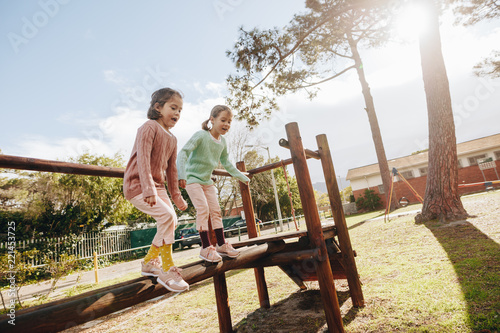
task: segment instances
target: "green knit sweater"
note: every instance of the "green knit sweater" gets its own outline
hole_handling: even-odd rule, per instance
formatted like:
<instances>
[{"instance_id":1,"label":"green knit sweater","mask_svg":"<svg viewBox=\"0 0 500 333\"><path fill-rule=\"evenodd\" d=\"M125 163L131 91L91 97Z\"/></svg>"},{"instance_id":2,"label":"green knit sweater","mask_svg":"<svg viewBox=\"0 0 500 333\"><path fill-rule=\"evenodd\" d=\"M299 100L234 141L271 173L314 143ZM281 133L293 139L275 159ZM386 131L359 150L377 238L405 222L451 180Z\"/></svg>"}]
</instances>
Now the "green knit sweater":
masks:
<instances>
[{"instance_id":1,"label":"green knit sweater","mask_svg":"<svg viewBox=\"0 0 500 333\"><path fill-rule=\"evenodd\" d=\"M235 166L231 164L228 158L227 147L225 139L222 135L219 143L215 140L207 130L200 130L194 134L184 146L178 155L177 161L178 179L185 179L187 184L196 183L204 185L209 185L213 184L211 177L213 170L218 167L219 161L229 174L243 182L248 182L249 178L242 174Z\"/></svg>"}]
</instances>

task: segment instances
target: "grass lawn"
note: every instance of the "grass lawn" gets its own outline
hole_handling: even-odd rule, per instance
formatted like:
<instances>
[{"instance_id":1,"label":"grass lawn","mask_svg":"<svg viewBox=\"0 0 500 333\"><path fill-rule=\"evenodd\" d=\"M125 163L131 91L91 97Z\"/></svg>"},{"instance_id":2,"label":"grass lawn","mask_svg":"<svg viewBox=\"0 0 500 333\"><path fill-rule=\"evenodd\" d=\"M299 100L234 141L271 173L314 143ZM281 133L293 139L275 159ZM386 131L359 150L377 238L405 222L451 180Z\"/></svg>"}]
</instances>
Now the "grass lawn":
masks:
<instances>
[{"instance_id":1,"label":"grass lawn","mask_svg":"<svg viewBox=\"0 0 500 333\"><path fill-rule=\"evenodd\" d=\"M366 306L362 308L354 308L349 297L347 282L343 280L335 281L346 332L500 332L500 191L462 197L462 201L468 213L474 216L465 221L443 224L435 221L422 224L415 224L413 214L384 221L383 211L347 217L352 247L357 253L356 262L361 279ZM238 332L323 332L327 331L319 290L317 282L307 282L309 289L303 292L277 267L265 269L271 304L271 309L260 309L253 270L237 270L226 273L233 328ZM66 330L69 332L218 332L219 328L212 279L192 285L190 291L179 294L170 294L99 319L95 322ZM420 209L419 205L405 207L405 211Z\"/></svg>"}]
</instances>

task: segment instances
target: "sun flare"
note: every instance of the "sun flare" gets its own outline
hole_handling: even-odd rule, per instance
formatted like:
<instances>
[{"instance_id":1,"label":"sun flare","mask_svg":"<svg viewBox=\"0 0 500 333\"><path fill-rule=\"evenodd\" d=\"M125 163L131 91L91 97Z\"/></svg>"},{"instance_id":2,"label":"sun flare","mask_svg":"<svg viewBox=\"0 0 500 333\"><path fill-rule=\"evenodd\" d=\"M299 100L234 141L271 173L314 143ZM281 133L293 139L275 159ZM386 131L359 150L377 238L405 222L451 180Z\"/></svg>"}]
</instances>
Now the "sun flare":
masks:
<instances>
[{"instance_id":1,"label":"sun flare","mask_svg":"<svg viewBox=\"0 0 500 333\"><path fill-rule=\"evenodd\" d=\"M428 26L429 22L429 13L428 9L424 6L416 3L412 3L405 6L400 13L396 22L396 29L398 34L403 40L408 41L412 41L418 39L419 35L425 32Z\"/></svg>"}]
</instances>

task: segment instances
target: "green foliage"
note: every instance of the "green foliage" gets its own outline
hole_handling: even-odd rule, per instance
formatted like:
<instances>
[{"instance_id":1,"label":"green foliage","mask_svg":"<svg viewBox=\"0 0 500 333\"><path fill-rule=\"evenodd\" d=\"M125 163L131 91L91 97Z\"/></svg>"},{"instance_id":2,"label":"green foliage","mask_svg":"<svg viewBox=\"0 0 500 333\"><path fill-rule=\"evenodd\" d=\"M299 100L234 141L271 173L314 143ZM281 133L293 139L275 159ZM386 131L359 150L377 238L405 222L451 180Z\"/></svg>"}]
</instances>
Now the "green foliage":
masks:
<instances>
[{"instance_id":1,"label":"green foliage","mask_svg":"<svg viewBox=\"0 0 500 333\"><path fill-rule=\"evenodd\" d=\"M295 215L299 215L303 213L302 206L298 189L297 181L295 176L291 176L287 169L287 175L288 181L285 177L284 173L283 168L275 169L275 177L277 184L277 190L279 198L283 218L292 216L292 206L290 202L290 195L292 200L293 208L295 211ZM288 191L288 185L290 188L290 193Z\"/></svg>"},{"instance_id":2,"label":"green foliage","mask_svg":"<svg viewBox=\"0 0 500 333\"><path fill-rule=\"evenodd\" d=\"M351 199L352 194L353 196L352 187L350 186L348 186L342 190L341 191L340 193L342 201L345 202L353 202L355 201Z\"/></svg>"},{"instance_id":3,"label":"green foliage","mask_svg":"<svg viewBox=\"0 0 500 333\"><path fill-rule=\"evenodd\" d=\"M254 126L270 116L273 111L278 109L276 97L302 90L312 99L316 96L320 84L337 77L352 69L356 69L361 62L357 48L361 45L371 47L380 45L388 39L388 29L390 25L391 11L394 2L382 1L320 1L306 1L307 12L295 15L288 25L280 29L276 28L265 30L255 28L247 31L241 28L239 37L231 51L227 51L226 55L234 62L238 74L228 76L227 81L230 93L226 103L239 112L237 116L241 119L245 119L250 126Z\"/></svg>"},{"instance_id":4,"label":"green foliage","mask_svg":"<svg viewBox=\"0 0 500 333\"><path fill-rule=\"evenodd\" d=\"M478 23L485 20L491 20L500 17L500 7L497 1L471 0L449 0L447 1L455 5L453 8L456 20L466 25L470 25Z\"/></svg>"},{"instance_id":5,"label":"green foliage","mask_svg":"<svg viewBox=\"0 0 500 333\"><path fill-rule=\"evenodd\" d=\"M59 256L57 261L53 259L46 256L44 270L50 275L53 280L50 288L46 296L48 297L50 293L54 291L57 283L60 279L72 273L80 264L78 260L74 255L69 255L64 253Z\"/></svg>"},{"instance_id":6,"label":"green foliage","mask_svg":"<svg viewBox=\"0 0 500 333\"><path fill-rule=\"evenodd\" d=\"M10 253L7 253L0 256L0 279L2 283L6 283L14 288L16 295L10 295L16 297L20 306L22 307L22 303L19 297L19 290L30 281L36 278L37 269L31 265L30 260L35 258L38 255L39 251L35 249L21 252L16 250Z\"/></svg>"},{"instance_id":7,"label":"green foliage","mask_svg":"<svg viewBox=\"0 0 500 333\"><path fill-rule=\"evenodd\" d=\"M2 210L15 210L19 201L25 200L29 192L28 189L28 183L25 178L18 177L14 178L8 178L0 177L0 207L2 207ZM22 176L23 172L16 171L13 173Z\"/></svg>"},{"instance_id":8,"label":"green foliage","mask_svg":"<svg viewBox=\"0 0 500 333\"><path fill-rule=\"evenodd\" d=\"M131 211L132 207L123 197L123 179L107 177L72 175L62 175L59 182L64 192L60 198L67 199L68 212L74 212L80 216L79 226L84 225L88 231L94 230L104 227L104 220L110 224L120 224L126 222L126 215ZM112 158L101 156L96 156L85 153L73 162L89 165L98 165L112 167L123 167L124 163L122 156L116 155Z\"/></svg>"},{"instance_id":9,"label":"green foliage","mask_svg":"<svg viewBox=\"0 0 500 333\"><path fill-rule=\"evenodd\" d=\"M252 202L254 206L255 213L257 217L264 221L273 220L277 215L273 188L272 186L271 171L257 174L253 176L250 182L250 189L252 197ZM245 162L248 169L259 167L272 162L267 160L266 160L254 150L249 152L245 156Z\"/></svg>"},{"instance_id":10,"label":"green foliage","mask_svg":"<svg viewBox=\"0 0 500 333\"><path fill-rule=\"evenodd\" d=\"M474 66L474 73L478 76L489 76L493 78L497 78L500 77L500 51L495 50L491 54L489 58L485 58L479 63Z\"/></svg>"},{"instance_id":11,"label":"green foliage","mask_svg":"<svg viewBox=\"0 0 500 333\"><path fill-rule=\"evenodd\" d=\"M15 211L5 210L1 209L0 212L0 235L7 236L9 227L10 225L7 223L14 221L16 222L16 240L18 241L25 240L29 238L29 221L27 215L28 215L26 211Z\"/></svg>"},{"instance_id":12,"label":"green foliage","mask_svg":"<svg viewBox=\"0 0 500 333\"><path fill-rule=\"evenodd\" d=\"M56 237L103 229L106 225L127 223L131 216L138 215L132 205L124 199L122 191L123 181L118 178L39 172L17 172L15 178L0 178L0 222L16 221L16 240L30 239L37 236L50 237ZM86 153L70 161L88 165L96 165L112 167L123 167L124 161L120 155L116 155L112 158L104 156L97 156ZM0 223L0 233L6 233L6 223Z\"/></svg>"},{"instance_id":13,"label":"green foliage","mask_svg":"<svg viewBox=\"0 0 500 333\"><path fill-rule=\"evenodd\" d=\"M364 196L360 197L356 200L356 205L359 211L373 211L382 208L381 199L378 194L376 194L374 190L369 189L365 189Z\"/></svg>"},{"instance_id":14,"label":"green foliage","mask_svg":"<svg viewBox=\"0 0 500 333\"><path fill-rule=\"evenodd\" d=\"M188 215L193 217L196 216L196 211L186 190L182 188L180 188L181 194L184 199L187 203L188 204L188 208L184 211L179 210L175 205L174 203L174 208L178 217L184 214L188 214ZM154 219L150 217L150 220L155 221Z\"/></svg>"},{"instance_id":15,"label":"green foliage","mask_svg":"<svg viewBox=\"0 0 500 333\"><path fill-rule=\"evenodd\" d=\"M461 23L465 25L473 25L483 21L492 20L497 19L500 15L500 6L497 1L471 0L449 0L447 1L455 5L453 9L457 23ZM500 77L500 50L494 50L490 55L474 66L474 71L477 76L489 76L492 78L496 78Z\"/></svg>"},{"instance_id":16,"label":"green foliage","mask_svg":"<svg viewBox=\"0 0 500 333\"><path fill-rule=\"evenodd\" d=\"M264 221L270 221L278 218L275 197L272 182L271 171L267 171L253 176L250 183L250 188L252 196L252 201L257 217ZM288 192L287 182L282 168L277 168L273 170L279 202L283 218L292 216L292 207ZM249 169L276 162L280 160L277 156L270 161L263 159L254 149L245 155L245 163ZM296 215L301 214L302 210L296 179L288 174L288 180L292 197L293 207Z\"/></svg>"},{"instance_id":17,"label":"green foliage","mask_svg":"<svg viewBox=\"0 0 500 333\"><path fill-rule=\"evenodd\" d=\"M330 204L328 193L321 193L315 190L314 189L314 193L316 201L318 207L322 207L329 206Z\"/></svg>"}]
</instances>

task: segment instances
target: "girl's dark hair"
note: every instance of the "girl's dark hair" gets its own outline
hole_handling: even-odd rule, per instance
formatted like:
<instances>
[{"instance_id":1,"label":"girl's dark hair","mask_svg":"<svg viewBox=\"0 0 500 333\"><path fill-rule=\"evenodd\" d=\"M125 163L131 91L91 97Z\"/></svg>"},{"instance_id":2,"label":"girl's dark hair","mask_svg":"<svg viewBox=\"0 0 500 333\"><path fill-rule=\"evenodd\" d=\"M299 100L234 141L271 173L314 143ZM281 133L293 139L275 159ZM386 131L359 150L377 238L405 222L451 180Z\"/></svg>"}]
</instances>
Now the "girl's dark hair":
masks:
<instances>
[{"instance_id":1,"label":"girl's dark hair","mask_svg":"<svg viewBox=\"0 0 500 333\"><path fill-rule=\"evenodd\" d=\"M216 105L211 111L209 119L205 120L202 124L202 129L207 131L210 130L210 127L208 127L209 121L210 123L210 118L217 118L220 114L222 112L226 111L230 114L232 115L232 111L231 110L228 106L222 105Z\"/></svg>"},{"instance_id":2,"label":"girl's dark hair","mask_svg":"<svg viewBox=\"0 0 500 333\"><path fill-rule=\"evenodd\" d=\"M155 107L157 102L161 107L175 95L182 99L184 98L180 92L170 88L163 88L154 92L151 97L151 101L150 106L147 113L147 118L154 120L159 119L161 116L160 112L157 111Z\"/></svg>"}]
</instances>

